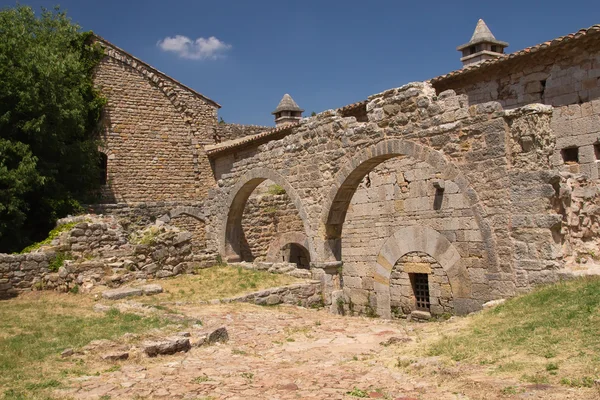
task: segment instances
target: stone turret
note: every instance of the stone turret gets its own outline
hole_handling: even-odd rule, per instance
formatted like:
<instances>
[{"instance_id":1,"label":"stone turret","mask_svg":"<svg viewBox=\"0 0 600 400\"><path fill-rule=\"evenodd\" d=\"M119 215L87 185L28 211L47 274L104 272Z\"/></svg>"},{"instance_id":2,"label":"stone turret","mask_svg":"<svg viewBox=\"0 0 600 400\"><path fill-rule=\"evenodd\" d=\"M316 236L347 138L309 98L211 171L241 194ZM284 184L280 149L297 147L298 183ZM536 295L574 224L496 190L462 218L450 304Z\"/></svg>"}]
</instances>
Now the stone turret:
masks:
<instances>
[{"instance_id":1,"label":"stone turret","mask_svg":"<svg viewBox=\"0 0 600 400\"><path fill-rule=\"evenodd\" d=\"M302 117L302 113L304 110L299 107L292 98L289 94L285 94L276 109L272 113L275 117L276 126L281 126L286 124L295 123L299 121Z\"/></svg>"},{"instance_id":2,"label":"stone turret","mask_svg":"<svg viewBox=\"0 0 600 400\"><path fill-rule=\"evenodd\" d=\"M504 50L509 44L505 42L497 40L483 20L480 18L474 32L469 42L458 47L457 50L462 52L461 63L462 61L464 67L500 57L504 52Z\"/></svg>"}]
</instances>

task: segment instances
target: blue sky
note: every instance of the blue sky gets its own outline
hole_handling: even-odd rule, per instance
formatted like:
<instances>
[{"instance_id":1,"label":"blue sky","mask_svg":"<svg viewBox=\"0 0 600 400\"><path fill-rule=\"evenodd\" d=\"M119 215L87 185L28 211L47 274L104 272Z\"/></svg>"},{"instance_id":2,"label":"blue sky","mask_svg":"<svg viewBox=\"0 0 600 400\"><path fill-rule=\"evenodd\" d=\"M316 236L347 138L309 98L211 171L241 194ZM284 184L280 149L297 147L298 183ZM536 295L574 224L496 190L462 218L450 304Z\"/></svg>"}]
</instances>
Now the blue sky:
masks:
<instances>
[{"instance_id":1,"label":"blue sky","mask_svg":"<svg viewBox=\"0 0 600 400\"><path fill-rule=\"evenodd\" d=\"M488 2L482 1L431 1L335 0L276 1L268 0L161 0L53 0L22 0L21 4L29 5L38 11L41 5L50 8L57 4L67 11L69 16L86 30L91 30L151 65L221 104L219 114L227 122L264 125L273 125L271 113L285 92L289 93L308 114L342 106L365 99L369 95L413 81L425 80L460 68L459 54L454 48L468 41L479 18L483 18L497 38L511 43L507 51L514 51L600 23L600 1L582 0L571 3L557 0ZM15 1L0 0L0 6L13 6Z\"/></svg>"}]
</instances>

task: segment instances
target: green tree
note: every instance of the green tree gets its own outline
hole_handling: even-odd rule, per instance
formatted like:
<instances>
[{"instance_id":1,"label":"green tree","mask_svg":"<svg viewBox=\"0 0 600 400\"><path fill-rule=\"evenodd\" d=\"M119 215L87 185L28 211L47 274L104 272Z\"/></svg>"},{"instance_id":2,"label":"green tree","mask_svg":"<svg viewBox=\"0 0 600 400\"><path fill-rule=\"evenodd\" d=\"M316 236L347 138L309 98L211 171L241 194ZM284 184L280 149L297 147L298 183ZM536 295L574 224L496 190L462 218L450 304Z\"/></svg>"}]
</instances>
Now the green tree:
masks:
<instances>
[{"instance_id":1,"label":"green tree","mask_svg":"<svg viewBox=\"0 0 600 400\"><path fill-rule=\"evenodd\" d=\"M80 201L89 201L100 185L100 158L97 133L104 100L93 87L92 72L103 56L102 50L90 43L91 33L84 32L57 8L52 11L43 9L38 17L30 7L18 6L0 10L0 120L0 252L18 251L33 242L44 238L58 218L78 210Z\"/></svg>"}]
</instances>

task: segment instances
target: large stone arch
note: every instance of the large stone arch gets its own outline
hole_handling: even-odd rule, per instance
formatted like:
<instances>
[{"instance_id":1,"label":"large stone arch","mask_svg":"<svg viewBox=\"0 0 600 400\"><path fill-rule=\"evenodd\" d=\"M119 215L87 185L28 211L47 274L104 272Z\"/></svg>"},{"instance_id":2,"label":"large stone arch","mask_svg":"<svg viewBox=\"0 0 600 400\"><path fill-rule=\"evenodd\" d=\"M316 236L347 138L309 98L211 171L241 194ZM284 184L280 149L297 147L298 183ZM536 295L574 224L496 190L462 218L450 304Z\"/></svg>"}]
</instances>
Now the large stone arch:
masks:
<instances>
[{"instance_id":1,"label":"large stone arch","mask_svg":"<svg viewBox=\"0 0 600 400\"><path fill-rule=\"evenodd\" d=\"M434 229L424 226L411 226L397 231L385 241L378 254L374 275L374 285L376 300L376 308L377 314L384 318L391 318L390 301L390 275L395 264L403 256L412 252L420 252L425 253L435 258L447 274L452 291L455 313L460 314L465 314L476 310L479 306L477 302L471 299L471 284L468 272L456 247L445 237Z\"/></svg>"},{"instance_id":2,"label":"large stone arch","mask_svg":"<svg viewBox=\"0 0 600 400\"><path fill-rule=\"evenodd\" d=\"M274 262L278 261L279 252L283 246L290 243L294 243L299 245L309 250L309 239L304 233L300 232L286 232L288 233L279 234L272 242L268 250L266 258L266 262Z\"/></svg>"},{"instance_id":3,"label":"large stone arch","mask_svg":"<svg viewBox=\"0 0 600 400\"><path fill-rule=\"evenodd\" d=\"M256 168L239 177L237 182L229 191L220 220L220 225L218 234L219 246L219 252L224 260L233 261L238 261L240 255L239 240L241 236L241 220L246 202L256 187L266 180L270 180L283 188L295 206L302 221L306 236L311 239L311 230L308 215L304 207L300 197L296 191L281 174L273 170L265 168ZM315 254L311 240L309 240L307 249L312 260Z\"/></svg>"},{"instance_id":4,"label":"large stone arch","mask_svg":"<svg viewBox=\"0 0 600 400\"><path fill-rule=\"evenodd\" d=\"M345 159L333 182L328 194L324 199L321 217L320 235L323 240L322 244L323 248L319 248L323 259L327 261L341 260L341 234L348 207L358 186L366 174L385 161L400 156L408 156L427 163L443 172L442 179L454 181L467 200L474 217L480 230L487 253L489 266L497 267L498 263L495 242L491 227L486 219L486 213L479 201L478 195L462 172L440 152L423 145L402 139L384 139L378 143L345 155Z\"/></svg>"}]
</instances>

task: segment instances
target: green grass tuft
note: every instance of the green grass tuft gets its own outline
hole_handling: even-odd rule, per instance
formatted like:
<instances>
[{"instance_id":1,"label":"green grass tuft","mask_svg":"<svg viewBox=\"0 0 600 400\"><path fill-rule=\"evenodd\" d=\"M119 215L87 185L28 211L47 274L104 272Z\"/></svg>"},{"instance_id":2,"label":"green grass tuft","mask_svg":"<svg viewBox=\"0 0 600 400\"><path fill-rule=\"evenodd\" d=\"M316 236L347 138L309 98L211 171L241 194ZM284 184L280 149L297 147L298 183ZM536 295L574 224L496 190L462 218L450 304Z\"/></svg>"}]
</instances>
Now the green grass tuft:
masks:
<instances>
[{"instance_id":1,"label":"green grass tuft","mask_svg":"<svg viewBox=\"0 0 600 400\"><path fill-rule=\"evenodd\" d=\"M482 360L493 359L502 360L502 364L495 367L494 372L499 373L523 372L522 379L534 383L545 383L550 380L560 384L560 375L583 376L597 376L600 368L600 334L600 278L583 278L574 281L562 282L540 288L529 294L512 299L497 307L473 317L468 328L461 331L454 335L445 337L431 345L428 350L428 354L434 356L445 356L455 361L464 361L482 364ZM568 382L580 383L583 378L577 379L568 378Z\"/></svg>"}]
</instances>

